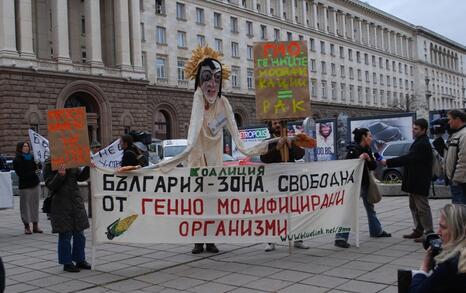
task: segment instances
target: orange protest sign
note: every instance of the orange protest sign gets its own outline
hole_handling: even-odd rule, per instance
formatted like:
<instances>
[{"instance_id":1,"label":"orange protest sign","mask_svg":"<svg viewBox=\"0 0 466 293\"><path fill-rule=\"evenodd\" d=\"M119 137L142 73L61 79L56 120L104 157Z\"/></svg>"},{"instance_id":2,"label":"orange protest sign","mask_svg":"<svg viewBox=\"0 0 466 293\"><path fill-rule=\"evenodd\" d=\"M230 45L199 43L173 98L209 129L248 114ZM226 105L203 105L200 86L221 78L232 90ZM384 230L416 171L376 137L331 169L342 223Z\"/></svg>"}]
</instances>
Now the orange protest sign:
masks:
<instances>
[{"instance_id":1,"label":"orange protest sign","mask_svg":"<svg viewBox=\"0 0 466 293\"><path fill-rule=\"evenodd\" d=\"M88 133L86 112L85 107L79 107L77 108L69 108L50 110L47 111L48 133L51 156L52 169L57 170L63 163L67 169L68 168L90 165L90 153Z\"/></svg>"},{"instance_id":2,"label":"orange protest sign","mask_svg":"<svg viewBox=\"0 0 466 293\"><path fill-rule=\"evenodd\" d=\"M289 120L307 117L311 115L309 88L308 59L307 46L305 41L289 41L287 42L262 42L254 44L254 68L256 92L256 108L257 118L261 120Z\"/></svg>"}]
</instances>

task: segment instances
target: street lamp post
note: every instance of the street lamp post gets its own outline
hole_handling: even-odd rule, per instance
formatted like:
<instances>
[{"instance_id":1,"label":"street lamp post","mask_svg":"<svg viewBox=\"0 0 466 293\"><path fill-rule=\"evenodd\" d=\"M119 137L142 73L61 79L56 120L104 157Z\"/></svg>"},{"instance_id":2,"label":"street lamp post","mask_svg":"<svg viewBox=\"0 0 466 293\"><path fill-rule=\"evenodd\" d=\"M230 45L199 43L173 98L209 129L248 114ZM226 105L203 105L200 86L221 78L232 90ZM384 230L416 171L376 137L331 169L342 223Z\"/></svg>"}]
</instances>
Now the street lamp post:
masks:
<instances>
[{"instance_id":1,"label":"street lamp post","mask_svg":"<svg viewBox=\"0 0 466 293\"><path fill-rule=\"evenodd\" d=\"M425 77L426 89L426 96L427 108L427 112L431 111L430 110L430 98L432 95L429 89L429 84L430 80L428 76Z\"/></svg>"}]
</instances>

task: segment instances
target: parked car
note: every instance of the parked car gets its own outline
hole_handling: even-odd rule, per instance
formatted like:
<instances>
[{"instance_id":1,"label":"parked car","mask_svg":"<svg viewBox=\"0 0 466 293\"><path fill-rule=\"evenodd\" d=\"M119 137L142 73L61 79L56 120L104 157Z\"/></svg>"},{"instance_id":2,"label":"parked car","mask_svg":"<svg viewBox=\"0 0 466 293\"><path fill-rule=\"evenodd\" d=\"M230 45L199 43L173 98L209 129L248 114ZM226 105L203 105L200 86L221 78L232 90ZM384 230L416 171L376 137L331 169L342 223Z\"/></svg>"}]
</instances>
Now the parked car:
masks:
<instances>
[{"instance_id":1,"label":"parked car","mask_svg":"<svg viewBox=\"0 0 466 293\"><path fill-rule=\"evenodd\" d=\"M401 131L396 127L391 126L383 122L373 122L367 127L371 132L373 136L374 141L378 143L379 144L381 144L389 142L402 140L403 138Z\"/></svg>"},{"instance_id":2,"label":"parked car","mask_svg":"<svg viewBox=\"0 0 466 293\"><path fill-rule=\"evenodd\" d=\"M389 159L407 154L411 145L414 141L393 141L395 142L390 142L386 144L386 145L380 153L381 157L382 155L384 159ZM392 168L384 167L379 163L377 168L374 172L376 178L382 181L401 181L403 174L403 167L398 167Z\"/></svg>"}]
</instances>

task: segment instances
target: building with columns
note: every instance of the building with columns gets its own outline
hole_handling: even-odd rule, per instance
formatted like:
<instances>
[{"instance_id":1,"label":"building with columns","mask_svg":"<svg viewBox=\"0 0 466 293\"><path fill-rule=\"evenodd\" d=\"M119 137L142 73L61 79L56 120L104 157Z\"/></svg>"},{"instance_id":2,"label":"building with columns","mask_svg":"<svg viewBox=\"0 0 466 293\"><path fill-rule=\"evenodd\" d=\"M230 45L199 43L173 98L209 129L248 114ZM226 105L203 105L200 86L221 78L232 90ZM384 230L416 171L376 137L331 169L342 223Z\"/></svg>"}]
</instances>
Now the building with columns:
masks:
<instances>
[{"instance_id":1,"label":"building with columns","mask_svg":"<svg viewBox=\"0 0 466 293\"><path fill-rule=\"evenodd\" d=\"M188 127L194 83L185 79L183 67L195 46L208 44L223 54L225 63L232 67L232 75L223 88L224 94L230 98L238 124L242 126L257 124L255 113L253 63L253 46L255 42L277 40L304 40L308 43L311 101L314 118L332 118L342 112L354 117L413 110L425 117L428 110L449 109L465 106L465 74L466 47L429 30L402 20L357 0L70 0L0 0L0 133L3 138L0 142L0 153L12 153L16 142L27 138L27 129L32 128L47 136L46 110L61 107L86 106L90 138L106 144L127 130L147 130L160 139L186 137Z\"/></svg>"}]
</instances>

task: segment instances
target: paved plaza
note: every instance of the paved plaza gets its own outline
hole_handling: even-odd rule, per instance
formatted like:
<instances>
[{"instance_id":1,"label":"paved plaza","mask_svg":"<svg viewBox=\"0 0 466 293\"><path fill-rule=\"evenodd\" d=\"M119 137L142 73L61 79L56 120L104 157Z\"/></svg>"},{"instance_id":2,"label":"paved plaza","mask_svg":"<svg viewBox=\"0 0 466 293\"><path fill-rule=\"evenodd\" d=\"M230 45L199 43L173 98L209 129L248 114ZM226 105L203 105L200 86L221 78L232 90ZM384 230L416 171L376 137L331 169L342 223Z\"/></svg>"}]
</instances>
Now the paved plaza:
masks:
<instances>
[{"instance_id":1,"label":"paved plaza","mask_svg":"<svg viewBox=\"0 0 466 293\"><path fill-rule=\"evenodd\" d=\"M57 263L57 234L51 234L50 222L41 214L41 224L44 234L24 235L19 210L19 198L15 196L15 210L0 210L0 255L5 263L7 292L180 292L230 292L234 293L269 292L311 293L316 292L397 292L396 277L398 268L418 268L423 256L422 245L403 239L401 235L409 231L412 224L407 197L386 197L376 207L381 222L386 230L392 233L393 238L374 239L369 237L365 211L361 202L361 246L356 249L354 235L350 236L351 249L341 249L333 246L333 236L305 241L311 248L307 250L295 250L289 255L287 246L278 246L276 251L264 253L264 244L239 245L219 244L220 254L191 255L192 245L155 244L151 245L113 245L107 244L98 246L96 257L97 270L68 273ZM439 209L450 200L431 200L435 226L437 226ZM91 239L90 228L87 232L87 260L91 262Z\"/></svg>"}]
</instances>

